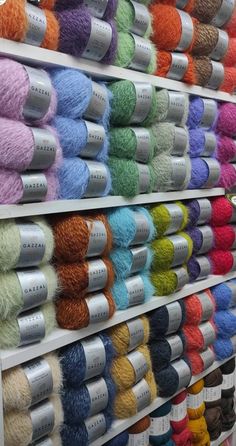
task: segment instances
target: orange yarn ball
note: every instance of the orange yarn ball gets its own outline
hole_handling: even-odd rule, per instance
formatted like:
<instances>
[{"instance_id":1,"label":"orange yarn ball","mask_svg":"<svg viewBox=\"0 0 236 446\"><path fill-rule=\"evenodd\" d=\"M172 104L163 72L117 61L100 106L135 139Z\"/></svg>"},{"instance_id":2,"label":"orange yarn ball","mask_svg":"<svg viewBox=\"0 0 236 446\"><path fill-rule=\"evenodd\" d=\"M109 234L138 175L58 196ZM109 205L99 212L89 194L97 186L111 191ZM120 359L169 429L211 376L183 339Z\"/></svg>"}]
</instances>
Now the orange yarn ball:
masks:
<instances>
[{"instance_id":1,"label":"orange yarn ball","mask_svg":"<svg viewBox=\"0 0 236 446\"><path fill-rule=\"evenodd\" d=\"M232 67L225 67L224 72L224 80L220 87L220 90L225 92L232 93L235 91L236 85L236 68Z\"/></svg>"},{"instance_id":2,"label":"orange yarn ball","mask_svg":"<svg viewBox=\"0 0 236 446\"><path fill-rule=\"evenodd\" d=\"M204 361L201 355L201 353L194 351L190 351L192 352L188 352L187 357L190 363L193 376L195 376L203 372L206 368ZM211 362L212 363L209 362L210 365L208 366L212 365L215 359L215 356L213 350L210 348L207 349Z\"/></svg>"},{"instance_id":3,"label":"orange yarn ball","mask_svg":"<svg viewBox=\"0 0 236 446\"><path fill-rule=\"evenodd\" d=\"M53 12L50 11L45 9L44 12L45 12L47 25L45 36L43 41L41 45L39 45L43 48L51 49L52 50L56 50L58 49L59 41L59 36L60 32L59 27L59 23L56 18Z\"/></svg>"},{"instance_id":4,"label":"orange yarn ball","mask_svg":"<svg viewBox=\"0 0 236 446\"><path fill-rule=\"evenodd\" d=\"M129 428L128 431L129 434L136 434L141 433L145 431L150 428L151 422L150 416L147 416L141 419L136 423Z\"/></svg>"},{"instance_id":5,"label":"orange yarn ball","mask_svg":"<svg viewBox=\"0 0 236 446\"><path fill-rule=\"evenodd\" d=\"M233 67L236 63L236 38L230 38L228 48L224 58L223 57L222 63L225 65L223 66Z\"/></svg>"},{"instance_id":6,"label":"orange yarn ball","mask_svg":"<svg viewBox=\"0 0 236 446\"><path fill-rule=\"evenodd\" d=\"M193 443L195 443L197 444L203 440L206 432L207 432L207 426L205 418L202 416L201 418L194 420L189 420L188 425L188 427L192 433Z\"/></svg>"},{"instance_id":7,"label":"orange yarn ball","mask_svg":"<svg viewBox=\"0 0 236 446\"><path fill-rule=\"evenodd\" d=\"M160 51L158 52L157 61L157 69L155 73L155 75L160 76L166 78L170 69L172 61L172 53L170 52L164 51ZM188 54L186 54L186 55L188 59L188 66L186 71L182 79L182 81L187 83L190 84L196 84L197 80L195 75L194 64L193 58Z\"/></svg>"},{"instance_id":8,"label":"orange yarn ball","mask_svg":"<svg viewBox=\"0 0 236 446\"><path fill-rule=\"evenodd\" d=\"M207 319L204 318L204 313L201 300L200 301L202 293L197 294L197 293L187 297L184 299L185 313L185 320L186 324L194 325L198 325L202 322ZM212 307L212 315L215 308L215 302L211 293L209 289L205 289L204 292L209 298L209 302Z\"/></svg>"}]
</instances>

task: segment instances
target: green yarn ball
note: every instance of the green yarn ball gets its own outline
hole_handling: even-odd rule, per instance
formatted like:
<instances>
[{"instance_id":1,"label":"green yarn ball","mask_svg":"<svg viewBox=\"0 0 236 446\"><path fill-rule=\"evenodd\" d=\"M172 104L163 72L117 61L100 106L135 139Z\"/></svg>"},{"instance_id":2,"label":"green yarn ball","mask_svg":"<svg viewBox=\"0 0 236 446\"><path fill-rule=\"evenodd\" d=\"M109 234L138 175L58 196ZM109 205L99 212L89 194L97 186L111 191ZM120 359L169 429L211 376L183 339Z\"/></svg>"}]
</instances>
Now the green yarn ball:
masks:
<instances>
[{"instance_id":1,"label":"green yarn ball","mask_svg":"<svg viewBox=\"0 0 236 446\"><path fill-rule=\"evenodd\" d=\"M137 140L135 133L132 128L128 127L117 127L111 129L109 135L109 143L110 141L109 153L111 156L115 156L118 158L131 159L136 160ZM149 146L150 148L149 157L147 162L151 162L156 152L156 142L155 137L151 128L145 129L149 134L150 142Z\"/></svg>"},{"instance_id":2,"label":"green yarn ball","mask_svg":"<svg viewBox=\"0 0 236 446\"><path fill-rule=\"evenodd\" d=\"M116 54L115 65L120 67L127 68L129 67L133 59L135 51L135 42L133 36L129 33L119 32L118 35L117 52ZM152 74L156 71L157 64L156 59L156 50L154 44L150 42L151 48L151 57L149 65L141 71Z\"/></svg>"},{"instance_id":3,"label":"green yarn ball","mask_svg":"<svg viewBox=\"0 0 236 446\"><path fill-rule=\"evenodd\" d=\"M155 206L151 207L150 211L151 217L152 215L153 222L157 231L157 237L161 237L167 233L173 221L172 220L169 210L166 206L165 204ZM182 221L179 227L174 231L172 232L182 231L186 226L188 222L188 208L181 202L175 202L174 204L180 208L182 216Z\"/></svg>"},{"instance_id":4,"label":"green yarn ball","mask_svg":"<svg viewBox=\"0 0 236 446\"><path fill-rule=\"evenodd\" d=\"M156 272L168 270L173 266L173 263L175 251L174 245L172 241L169 237L162 237L164 238L154 240L152 243L153 255L152 270ZM187 257L182 259L182 264L185 263L191 257L193 249L193 243L191 237L187 233L183 232L179 232L177 235L187 240L188 246L188 253Z\"/></svg>"},{"instance_id":5,"label":"green yarn ball","mask_svg":"<svg viewBox=\"0 0 236 446\"><path fill-rule=\"evenodd\" d=\"M128 80L122 80L111 83L108 87L112 94L113 95L111 103L111 112L110 123L113 125L117 125L124 126L132 123L132 117L134 113L136 102L136 94L135 87L133 82ZM153 124L155 120L157 107L157 100L155 88L156 87L152 86L152 98L150 110L147 116L144 121L140 125L147 127Z\"/></svg>"},{"instance_id":6,"label":"green yarn ball","mask_svg":"<svg viewBox=\"0 0 236 446\"><path fill-rule=\"evenodd\" d=\"M168 121L168 114L170 106L170 95L169 97L170 92L166 89L162 89L162 90L157 91L157 108L156 121L159 122ZM180 126L184 126L186 123L188 118L189 110L189 99L188 94L184 93L181 94L184 96L184 113L181 119L178 123ZM177 123L176 120L175 123Z\"/></svg>"},{"instance_id":7,"label":"green yarn ball","mask_svg":"<svg viewBox=\"0 0 236 446\"><path fill-rule=\"evenodd\" d=\"M162 154L153 158L151 165L152 165L155 174L156 180L155 187L155 191L181 190L186 189L189 183L191 176L191 167L190 158L187 156L178 159L181 160L185 159L185 169L183 177L181 183L180 181L176 182L174 177L174 173L176 173L176 167L172 163L173 159L170 155Z\"/></svg>"},{"instance_id":8,"label":"green yarn ball","mask_svg":"<svg viewBox=\"0 0 236 446\"><path fill-rule=\"evenodd\" d=\"M171 155L175 152L175 129L179 129L172 123L164 122L162 123L155 124L152 126L152 130L156 140L156 154L158 155L163 153ZM187 144L183 149L183 154L186 154L188 151L188 132L186 127L187 140Z\"/></svg>"},{"instance_id":9,"label":"green yarn ball","mask_svg":"<svg viewBox=\"0 0 236 446\"><path fill-rule=\"evenodd\" d=\"M174 268L170 270L164 271L156 273L157 272L151 272L150 276L151 280L152 283L155 289L155 295L158 296L164 296L172 294L176 292L177 290L178 284L178 280L177 275Z\"/></svg>"},{"instance_id":10,"label":"green yarn ball","mask_svg":"<svg viewBox=\"0 0 236 446\"><path fill-rule=\"evenodd\" d=\"M119 32L123 32L127 33L132 30L133 24L134 26L135 16L135 12L134 8L132 4L129 0L119 0L115 19L116 20L117 30ZM152 33L152 28L151 15L147 8L147 13L149 16L149 24L145 33L142 37L149 38Z\"/></svg>"},{"instance_id":11,"label":"green yarn ball","mask_svg":"<svg viewBox=\"0 0 236 446\"><path fill-rule=\"evenodd\" d=\"M135 161L129 160L120 159L113 157L109 157L108 164L111 173L112 185L112 195L119 195L130 198L135 196L140 193L139 180L139 174L138 165ZM150 193L153 189L154 182L155 180L153 170L150 165L148 166L150 175L149 174L150 181L146 193Z\"/></svg>"}]
</instances>

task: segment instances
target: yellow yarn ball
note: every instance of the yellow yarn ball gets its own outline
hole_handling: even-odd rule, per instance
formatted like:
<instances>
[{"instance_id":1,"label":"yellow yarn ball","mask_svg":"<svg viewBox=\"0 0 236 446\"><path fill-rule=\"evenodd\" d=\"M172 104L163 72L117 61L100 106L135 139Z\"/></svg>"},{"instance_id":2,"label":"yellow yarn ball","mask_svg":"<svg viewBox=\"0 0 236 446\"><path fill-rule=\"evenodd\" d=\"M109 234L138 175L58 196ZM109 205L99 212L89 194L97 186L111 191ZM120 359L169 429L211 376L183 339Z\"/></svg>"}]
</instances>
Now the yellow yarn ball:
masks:
<instances>
[{"instance_id":1,"label":"yellow yarn ball","mask_svg":"<svg viewBox=\"0 0 236 446\"><path fill-rule=\"evenodd\" d=\"M204 400L200 405L199 407L195 408L188 407L187 410L189 418L189 419L194 420L201 418L204 414L205 410L205 405ZM187 389L189 395L197 395L201 392L203 392L204 385L204 381L205 380L201 379Z\"/></svg>"},{"instance_id":2,"label":"yellow yarn ball","mask_svg":"<svg viewBox=\"0 0 236 446\"><path fill-rule=\"evenodd\" d=\"M169 233L170 226L173 222L170 211L166 205L164 204L163 204L151 207L150 213L152 217L153 221L154 224L157 231L157 237L161 237L166 234ZM182 202L178 201L178 202L173 203L180 211L182 215L182 222L180 219L180 224L176 229L176 230L171 232L181 231L185 228L188 222L188 209Z\"/></svg>"},{"instance_id":3,"label":"yellow yarn ball","mask_svg":"<svg viewBox=\"0 0 236 446\"><path fill-rule=\"evenodd\" d=\"M108 333L111 339L114 348L118 356L119 355L124 355L128 353L130 345L130 334L129 329L127 324L131 321L127 321L127 322L119 324L111 328ZM143 315L138 318L133 319L140 321L143 328L144 335L140 344L144 344L148 343L150 331L149 321L147 317Z\"/></svg>"},{"instance_id":4,"label":"yellow yarn ball","mask_svg":"<svg viewBox=\"0 0 236 446\"><path fill-rule=\"evenodd\" d=\"M154 251L152 267L153 271L159 272L160 271L169 270L173 265L174 256L175 252L175 248L173 243L170 237L163 237L163 238L155 240L152 243L153 253ZM180 232L175 235L181 237L187 241L188 246L188 250L186 258L183 258L183 264L191 257L193 249L193 243L191 238L186 232Z\"/></svg>"},{"instance_id":5,"label":"yellow yarn ball","mask_svg":"<svg viewBox=\"0 0 236 446\"><path fill-rule=\"evenodd\" d=\"M170 270L158 272L152 271L150 274L151 281L153 285L155 288L155 295L158 296L162 296L169 295L175 292L176 292L178 285L178 278L175 269ZM185 268L186 272L186 283L188 283L188 277L187 270L185 266L182 266Z\"/></svg>"},{"instance_id":6,"label":"yellow yarn ball","mask_svg":"<svg viewBox=\"0 0 236 446\"><path fill-rule=\"evenodd\" d=\"M211 444L210 436L208 430L204 435L202 439L203 440L201 440L198 442L194 443L194 446L210 446Z\"/></svg>"},{"instance_id":7,"label":"yellow yarn ball","mask_svg":"<svg viewBox=\"0 0 236 446\"><path fill-rule=\"evenodd\" d=\"M189 430L193 433L192 434L193 442L196 443L201 442L204 438L205 435L207 431L207 425L204 416L194 420L189 420L188 425Z\"/></svg>"}]
</instances>

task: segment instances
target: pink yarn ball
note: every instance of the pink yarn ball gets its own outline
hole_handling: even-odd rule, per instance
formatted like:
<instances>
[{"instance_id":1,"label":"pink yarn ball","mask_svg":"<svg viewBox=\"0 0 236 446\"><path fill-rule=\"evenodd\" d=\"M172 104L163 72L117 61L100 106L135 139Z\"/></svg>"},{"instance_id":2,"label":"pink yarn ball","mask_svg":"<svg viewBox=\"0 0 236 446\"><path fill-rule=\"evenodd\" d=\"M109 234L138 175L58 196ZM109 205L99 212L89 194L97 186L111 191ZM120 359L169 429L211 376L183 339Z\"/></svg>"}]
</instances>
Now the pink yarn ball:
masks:
<instances>
[{"instance_id":1,"label":"pink yarn ball","mask_svg":"<svg viewBox=\"0 0 236 446\"><path fill-rule=\"evenodd\" d=\"M236 170L233 164L232 164L226 163L228 164L222 164L221 167L221 171L220 178L218 184L219 187L221 187L225 188L229 190L236 185Z\"/></svg>"},{"instance_id":2,"label":"pink yarn ball","mask_svg":"<svg viewBox=\"0 0 236 446\"><path fill-rule=\"evenodd\" d=\"M236 136L236 104L230 103L225 103L220 106L217 123L216 125L217 129L217 131L227 136L233 137Z\"/></svg>"},{"instance_id":3,"label":"pink yarn ball","mask_svg":"<svg viewBox=\"0 0 236 446\"><path fill-rule=\"evenodd\" d=\"M216 153L216 157L220 163L226 163L232 160L236 157L236 145L235 141L231 138L226 136L220 136L218 139L217 149Z\"/></svg>"}]
</instances>

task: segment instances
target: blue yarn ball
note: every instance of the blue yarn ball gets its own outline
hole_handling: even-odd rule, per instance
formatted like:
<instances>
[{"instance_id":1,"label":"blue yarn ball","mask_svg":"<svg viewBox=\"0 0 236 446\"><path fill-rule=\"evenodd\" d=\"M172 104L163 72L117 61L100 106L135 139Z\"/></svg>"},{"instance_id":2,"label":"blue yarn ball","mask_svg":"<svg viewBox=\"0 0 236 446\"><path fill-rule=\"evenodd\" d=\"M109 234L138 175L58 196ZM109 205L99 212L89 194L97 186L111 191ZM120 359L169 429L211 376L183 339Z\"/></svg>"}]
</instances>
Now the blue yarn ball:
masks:
<instances>
[{"instance_id":1,"label":"blue yarn ball","mask_svg":"<svg viewBox=\"0 0 236 446\"><path fill-rule=\"evenodd\" d=\"M118 279L124 279L130 276L131 274L132 267L133 263L133 255L131 250L130 249L122 248L116 248L111 251L110 256L113 265L113 269L115 274ZM144 266L145 267L140 270L134 272L136 273L140 271L146 271L150 269L152 261L153 256L153 252L151 248L148 246L146 246L147 252L147 258L146 262Z\"/></svg>"},{"instance_id":2,"label":"blue yarn ball","mask_svg":"<svg viewBox=\"0 0 236 446\"><path fill-rule=\"evenodd\" d=\"M158 387L160 397L170 397L174 395L179 390L179 377L177 372L173 366L178 360L177 361L171 362L168 367L167 367L159 372L154 372L155 379ZM182 360L187 364L189 371L189 383L191 379L191 368L187 359L182 357L181 362Z\"/></svg>"},{"instance_id":3,"label":"blue yarn ball","mask_svg":"<svg viewBox=\"0 0 236 446\"><path fill-rule=\"evenodd\" d=\"M69 425L74 425L82 423L86 418L90 416L91 402L90 395L85 383L79 389L69 388L65 388L62 394L62 400L64 415L64 422ZM115 385L113 381L110 376L104 378L108 392L109 399L108 400L108 405L101 410L106 410L106 413L112 416L112 409L115 396L116 392ZM99 378L93 379L93 383Z\"/></svg>"},{"instance_id":4,"label":"blue yarn ball","mask_svg":"<svg viewBox=\"0 0 236 446\"><path fill-rule=\"evenodd\" d=\"M131 245L135 237L136 233L136 224L134 219L135 215L134 211L140 212L142 214L147 218L150 231L146 242L150 242L155 238L156 232L152 219L147 209L143 207L138 206L136 207L122 207L113 209L107 213L108 221L112 230L113 238L113 245L117 247L122 247L126 248Z\"/></svg>"},{"instance_id":5,"label":"blue yarn ball","mask_svg":"<svg viewBox=\"0 0 236 446\"><path fill-rule=\"evenodd\" d=\"M83 421L79 426L70 426L66 424L63 425L61 432L61 437L63 446L88 446L89 442L88 435L88 433L85 425ZM106 431L111 427L112 421L112 417L105 412L101 412L105 416L106 426Z\"/></svg>"},{"instance_id":6,"label":"blue yarn ball","mask_svg":"<svg viewBox=\"0 0 236 446\"><path fill-rule=\"evenodd\" d=\"M225 282L212 287L211 292L215 301L217 311L222 310L226 310L230 307L230 303L232 298L232 291L230 287L227 285L231 282Z\"/></svg>"},{"instance_id":7,"label":"blue yarn ball","mask_svg":"<svg viewBox=\"0 0 236 446\"><path fill-rule=\"evenodd\" d=\"M172 350L170 345L168 342L168 337L160 336L155 338L155 341L152 341L149 345L149 347L152 363L153 372L157 373L168 366L170 363L172 359ZM182 333L180 332L175 333L176 339L176 343L180 342L180 341L177 337L178 335L180 339L181 339L183 347L184 352L185 346L185 339ZM179 355L182 356L183 352L182 353Z\"/></svg>"},{"instance_id":8,"label":"blue yarn ball","mask_svg":"<svg viewBox=\"0 0 236 446\"><path fill-rule=\"evenodd\" d=\"M195 129L190 129L189 132L189 156L192 157L199 157L204 152L205 146L205 133L203 129L199 128Z\"/></svg>"},{"instance_id":9,"label":"blue yarn ball","mask_svg":"<svg viewBox=\"0 0 236 446\"><path fill-rule=\"evenodd\" d=\"M208 126L204 126L202 125L202 121L204 114L204 99L198 96L191 96L190 99L189 109L189 113L187 121L187 126L191 129L195 129L200 126L206 128L204 129L208 129L213 128L217 117L217 112L212 123ZM217 101L214 101L216 104L217 105ZM217 106L216 109L217 111Z\"/></svg>"},{"instance_id":10,"label":"blue yarn ball","mask_svg":"<svg viewBox=\"0 0 236 446\"><path fill-rule=\"evenodd\" d=\"M232 343L230 339L225 339L219 338L214 342L213 347L215 354L217 360L223 360L233 355L233 347Z\"/></svg>"},{"instance_id":11,"label":"blue yarn ball","mask_svg":"<svg viewBox=\"0 0 236 446\"><path fill-rule=\"evenodd\" d=\"M129 296L128 291L126 287L125 280L116 280L111 290L116 306L117 311L118 310L123 310L129 307ZM144 286L144 301L141 303L147 302L154 294L155 289L154 288L147 274L141 274L136 276L132 276L132 277L136 277L140 276L142 279Z\"/></svg>"},{"instance_id":12,"label":"blue yarn ball","mask_svg":"<svg viewBox=\"0 0 236 446\"><path fill-rule=\"evenodd\" d=\"M191 158L191 177L190 181L188 185L188 189L198 189L203 187L206 183L208 179L209 175L209 169L207 163L201 158Z\"/></svg>"},{"instance_id":13,"label":"blue yarn ball","mask_svg":"<svg viewBox=\"0 0 236 446\"><path fill-rule=\"evenodd\" d=\"M104 446L128 446L129 436L128 431L123 431L118 435L105 444Z\"/></svg>"},{"instance_id":14,"label":"blue yarn ball","mask_svg":"<svg viewBox=\"0 0 236 446\"><path fill-rule=\"evenodd\" d=\"M83 197L86 192L89 182L90 175L88 166L86 161L79 158L65 158L59 170L58 174L60 187L59 198L62 199L79 199ZM107 181L106 186L103 192L99 196L106 196L109 194L111 187L111 180L110 173L108 168L104 163L107 173Z\"/></svg>"},{"instance_id":15,"label":"blue yarn ball","mask_svg":"<svg viewBox=\"0 0 236 446\"><path fill-rule=\"evenodd\" d=\"M60 359L65 385L70 386L75 388L79 388L82 384L86 377L86 359L84 350L83 346L81 342L77 342L64 347L60 351ZM105 349L106 361L104 370L102 374L103 376L107 376L109 373L110 367L115 354L113 346L110 337L104 333L100 333L95 337L99 337L103 344Z\"/></svg>"},{"instance_id":16,"label":"blue yarn ball","mask_svg":"<svg viewBox=\"0 0 236 446\"><path fill-rule=\"evenodd\" d=\"M75 120L61 116L56 116L52 122L52 124L55 128L58 136L63 153L64 158L69 158L79 156L85 147L86 147L88 136L87 128L84 120L81 119ZM109 145L107 136L105 136L105 141L95 159L101 162L106 162L108 158L108 147Z\"/></svg>"},{"instance_id":17,"label":"blue yarn ball","mask_svg":"<svg viewBox=\"0 0 236 446\"><path fill-rule=\"evenodd\" d=\"M180 329L181 329L185 320L185 308L183 300L179 300L176 302L174 302L170 304L162 306L155 310L150 313L149 312L150 332L150 340L154 340L154 342L158 336L170 334L168 329L169 327L169 317L168 308L167 310L168 305L172 307L177 304L179 305L182 317L181 320L179 327L177 327L176 331Z\"/></svg>"},{"instance_id":18,"label":"blue yarn ball","mask_svg":"<svg viewBox=\"0 0 236 446\"><path fill-rule=\"evenodd\" d=\"M149 437L149 441L152 446L159 446L164 444L170 440L172 435L172 430L170 425L170 429L164 434L160 435L150 435ZM154 411L150 414L151 419L153 419L163 417L168 415L171 411L171 403L172 402L168 401L159 408ZM155 420L151 420L151 424L155 422Z\"/></svg>"},{"instance_id":19,"label":"blue yarn ball","mask_svg":"<svg viewBox=\"0 0 236 446\"><path fill-rule=\"evenodd\" d=\"M231 311L227 310L223 310L221 311L217 311L214 315L214 322L216 327L217 335L225 339L229 338L236 334L236 317Z\"/></svg>"}]
</instances>

